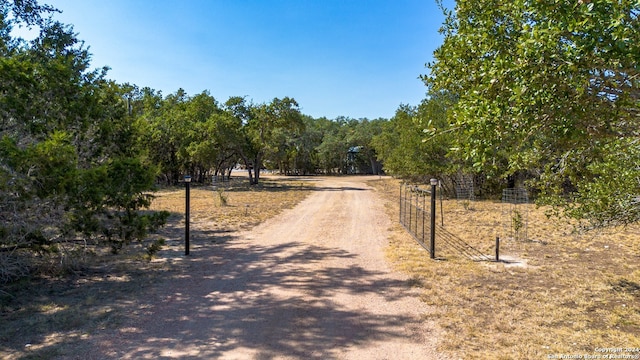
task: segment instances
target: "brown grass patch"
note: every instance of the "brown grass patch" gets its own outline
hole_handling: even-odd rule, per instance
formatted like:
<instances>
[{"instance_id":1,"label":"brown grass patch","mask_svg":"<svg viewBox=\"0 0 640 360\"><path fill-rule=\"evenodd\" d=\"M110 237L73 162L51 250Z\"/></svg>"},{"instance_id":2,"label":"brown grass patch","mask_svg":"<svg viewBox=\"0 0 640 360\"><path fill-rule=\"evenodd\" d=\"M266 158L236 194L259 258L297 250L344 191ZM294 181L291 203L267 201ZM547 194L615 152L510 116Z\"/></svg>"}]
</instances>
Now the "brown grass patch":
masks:
<instances>
[{"instance_id":1,"label":"brown grass patch","mask_svg":"<svg viewBox=\"0 0 640 360\"><path fill-rule=\"evenodd\" d=\"M276 215L285 209L292 208L309 194L311 183L293 179L274 177L265 177L258 186L249 186L247 180L235 178L229 183L220 183L215 189L211 186L192 186L190 192L190 221L193 226L205 226L209 229L214 230L223 229L228 231L233 230L247 229ZM171 220L183 222L185 210L185 189L181 187L159 191L151 206L151 210L160 211L165 210L173 214Z\"/></svg>"},{"instance_id":2,"label":"brown grass patch","mask_svg":"<svg viewBox=\"0 0 640 360\"><path fill-rule=\"evenodd\" d=\"M467 204L453 200L443 200L444 228L487 255L495 257L495 236L501 236L501 258L514 259L512 263L471 261L436 240L436 255L445 259L439 261L429 260L429 254L399 225L394 225L387 254L398 268L411 275L410 285L423 287L422 299L434 308L433 319L444 332L438 348L456 358L473 359L541 359L553 355L598 355L597 348L640 348L640 253L638 249L640 238L640 225L585 233L576 232L571 224L546 218L544 210L531 205L520 205L521 212L527 215L527 239L517 241L510 237L510 215L507 206L498 202L480 201ZM387 210L394 219L398 217L399 182L394 180L379 180L369 182L387 202ZM639 352L622 354L636 356ZM442 222L438 208L438 223Z\"/></svg>"}]
</instances>

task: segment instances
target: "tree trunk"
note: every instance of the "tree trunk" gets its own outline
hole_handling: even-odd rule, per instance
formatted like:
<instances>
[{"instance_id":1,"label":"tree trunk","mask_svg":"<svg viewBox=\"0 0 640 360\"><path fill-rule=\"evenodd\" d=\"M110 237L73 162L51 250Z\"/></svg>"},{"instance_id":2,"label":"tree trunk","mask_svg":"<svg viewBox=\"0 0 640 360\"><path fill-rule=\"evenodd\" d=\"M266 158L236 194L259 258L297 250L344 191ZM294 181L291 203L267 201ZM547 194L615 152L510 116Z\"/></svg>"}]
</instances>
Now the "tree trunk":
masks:
<instances>
[{"instance_id":1,"label":"tree trunk","mask_svg":"<svg viewBox=\"0 0 640 360\"><path fill-rule=\"evenodd\" d=\"M262 155L261 154L257 154L255 158L254 165L254 174L255 172L254 178L254 182L251 184L253 185L257 185L259 184L260 172L261 167Z\"/></svg>"},{"instance_id":2,"label":"tree trunk","mask_svg":"<svg viewBox=\"0 0 640 360\"><path fill-rule=\"evenodd\" d=\"M253 169L249 166L247 167L248 171L249 179L249 184L252 185L254 184L253 171Z\"/></svg>"}]
</instances>

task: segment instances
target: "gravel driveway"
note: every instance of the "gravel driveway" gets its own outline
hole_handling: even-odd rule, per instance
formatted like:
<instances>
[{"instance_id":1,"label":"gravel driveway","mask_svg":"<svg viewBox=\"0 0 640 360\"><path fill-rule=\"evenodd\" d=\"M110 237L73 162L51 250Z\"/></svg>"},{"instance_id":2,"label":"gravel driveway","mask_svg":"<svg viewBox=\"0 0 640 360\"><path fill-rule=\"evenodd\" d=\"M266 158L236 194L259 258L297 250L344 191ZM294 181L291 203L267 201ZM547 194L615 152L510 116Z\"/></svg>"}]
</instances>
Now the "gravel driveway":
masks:
<instances>
[{"instance_id":1,"label":"gravel driveway","mask_svg":"<svg viewBox=\"0 0 640 360\"><path fill-rule=\"evenodd\" d=\"M95 334L94 346L85 358L152 359L439 359L434 349L433 332L422 318L429 310L408 285L404 276L391 270L383 255L391 223L373 189L364 184L368 177L320 178L305 179L316 183L316 191L294 209L289 210L249 231L235 234L212 234L206 231L206 224L194 224L191 254L187 259L177 255L174 261L179 262L175 275L154 286L136 306L128 321L118 329Z\"/></svg>"}]
</instances>

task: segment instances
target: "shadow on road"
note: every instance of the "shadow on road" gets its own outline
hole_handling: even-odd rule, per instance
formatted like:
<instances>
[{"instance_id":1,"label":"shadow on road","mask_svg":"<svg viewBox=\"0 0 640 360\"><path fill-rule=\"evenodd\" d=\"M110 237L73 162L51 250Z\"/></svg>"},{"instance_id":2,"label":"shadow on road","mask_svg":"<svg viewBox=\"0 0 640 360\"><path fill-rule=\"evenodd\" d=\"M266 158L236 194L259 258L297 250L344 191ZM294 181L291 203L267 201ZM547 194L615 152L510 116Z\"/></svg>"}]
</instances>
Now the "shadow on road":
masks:
<instances>
[{"instance_id":1,"label":"shadow on road","mask_svg":"<svg viewBox=\"0 0 640 360\"><path fill-rule=\"evenodd\" d=\"M103 268L99 265L78 272L64 286L54 285L55 279L42 279L31 305L26 302L2 307L1 320L7 320L12 313L32 313L34 327L6 331L0 339L0 356L18 354L24 358L86 359L138 358L219 358L233 351L233 357L266 359L287 357L315 359L336 357L347 348L360 347L381 339L400 339L406 336L403 327L414 318L373 311L365 303L355 306L336 299L336 295L384 298L388 303L401 299L407 282L390 279L385 274L356 265L356 254L337 248L292 241L274 246L248 242L233 231L192 229L192 248L190 257L184 257L184 229L175 221L162 234L167 240L167 247L159 253L160 260L150 264L142 263L139 269ZM302 185L298 188L318 191L364 191L368 189L338 182L326 187ZM43 311L45 307L56 311ZM268 191L280 191L274 187Z\"/></svg>"},{"instance_id":2,"label":"shadow on road","mask_svg":"<svg viewBox=\"0 0 640 360\"><path fill-rule=\"evenodd\" d=\"M170 358L179 354L180 358L217 358L229 351L246 351L238 356L265 359L284 357L323 359L335 356L340 349L368 343L377 339L403 336L400 330L410 319L400 316L386 316L369 312L366 307L356 310L348 309L332 300L336 293L384 296L389 302L401 296L399 289L406 288L406 282L386 279L381 273L373 272L354 265L342 267L322 267L316 271L310 264L340 258L352 258L356 255L343 250L292 242L271 247L254 244L240 248L232 241L221 241L211 245L210 233L194 233L196 247L180 268L165 279L146 300L138 303L140 310L150 314L137 320L135 328L128 330L135 334L116 355L132 358Z\"/></svg>"}]
</instances>

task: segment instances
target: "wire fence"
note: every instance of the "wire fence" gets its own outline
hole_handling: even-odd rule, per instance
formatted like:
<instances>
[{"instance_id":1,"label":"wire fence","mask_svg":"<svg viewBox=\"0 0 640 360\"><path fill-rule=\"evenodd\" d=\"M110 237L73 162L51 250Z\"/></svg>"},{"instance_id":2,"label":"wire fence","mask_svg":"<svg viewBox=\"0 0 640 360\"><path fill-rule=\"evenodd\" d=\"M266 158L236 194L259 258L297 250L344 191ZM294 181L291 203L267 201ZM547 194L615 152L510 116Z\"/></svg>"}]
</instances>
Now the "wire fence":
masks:
<instances>
[{"instance_id":1,"label":"wire fence","mask_svg":"<svg viewBox=\"0 0 640 360\"><path fill-rule=\"evenodd\" d=\"M400 222L405 228L423 248L431 252L431 247L429 242L430 230L431 232L429 221L431 217L430 209L426 207L430 204L427 200L431 195L431 191L427 189L423 189L419 187L405 184L401 184L400 191Z\"/></svg>"},{"instance_id":2,"label":"wire fence","mask_svg":"<svg viewBox=\"0 0 640 360\"><path fill-rule=\"evenodd\" d=\"M494 261L494 258L478 250L454 234L445 229L444 227L438 226L436 234L439 247L443 247L461 256L473 261Z\"/></svg>"},{"instance_id":3,"label":"wire fence","mask_svg":"<svg viewBox=\"0 0 640 360\"><path fill-rule=\"evenodd\" d=\"M504 233L509 235L512 239L525 241L528 240L528 236L529 208L525 205L529 204L529 196L527 190L522 188L509 188L503 190L502 198L503 208L503 223L505 227Z\"/></svg>"},{"instance_id":4,"label":"wire fence","mask_svg":"<svg viewBox=\"0 0 640 360\"><path fill-rule=\"evenodd\" d=\"M431 189L425 189L417 186L405 184L401 184L400 189L400 204L399 219L400 223L417 242L425 249L430 252L431 258L435 258L436 247L439 253L444 249L448 253L453 253L474 261L493 261L494 259L480 251L454 234L444 228L444 225L436 225L435 219L436 215L436 200L435 196L432 192L437 190L434 184Z\"/></svg>"}]
</instances>

